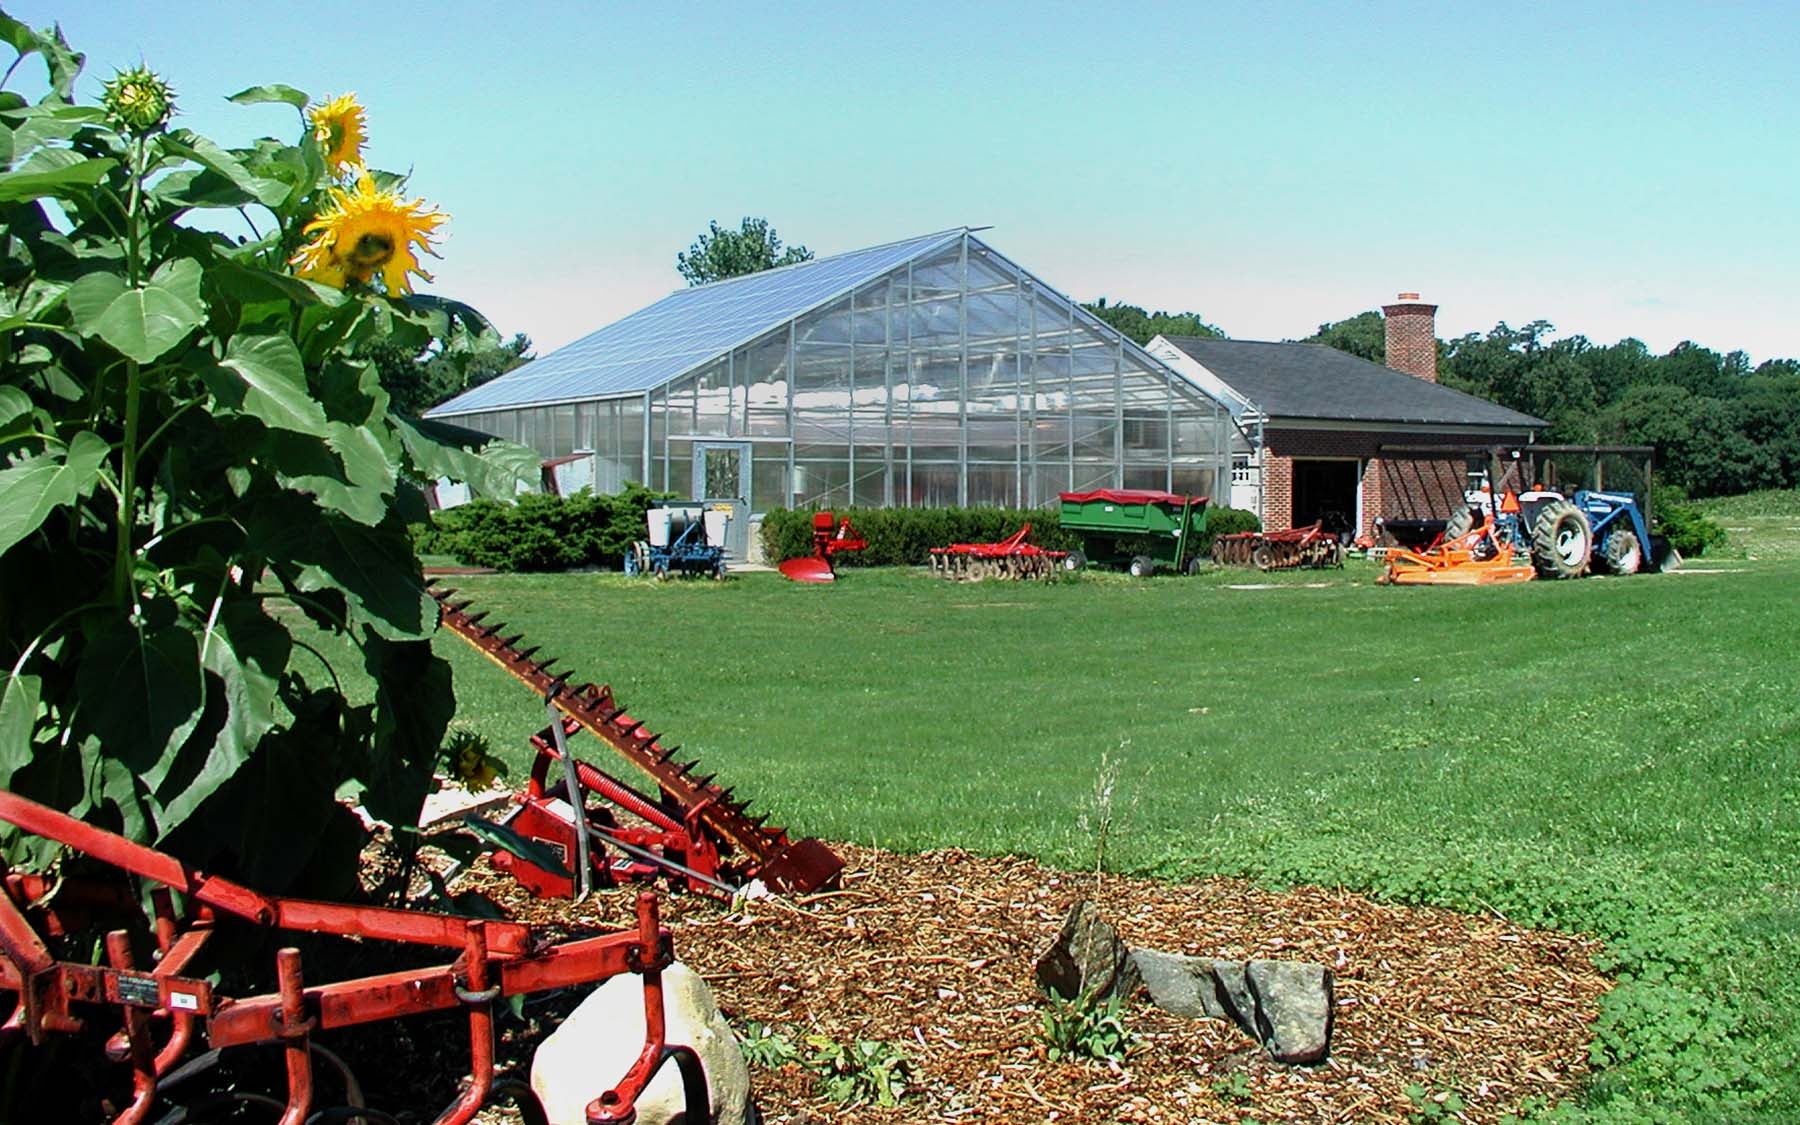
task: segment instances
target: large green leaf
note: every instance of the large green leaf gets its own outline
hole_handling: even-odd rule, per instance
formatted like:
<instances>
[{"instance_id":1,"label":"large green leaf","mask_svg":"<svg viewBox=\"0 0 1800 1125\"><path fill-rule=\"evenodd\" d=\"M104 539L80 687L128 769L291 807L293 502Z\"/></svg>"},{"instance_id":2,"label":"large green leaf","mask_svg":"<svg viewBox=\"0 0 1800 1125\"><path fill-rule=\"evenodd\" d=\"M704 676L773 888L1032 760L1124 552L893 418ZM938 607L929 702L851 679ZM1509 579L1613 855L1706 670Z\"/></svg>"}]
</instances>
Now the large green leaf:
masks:
<instances>
[{"instance_id":1,"label":"large green leaf","mask_svg":"<svg viewBox=\"0 0 1800 1125\"><path fill-rule=\"evenodd\" d=\"M257 418L267 426L322 437L327 434L329 425L323 410L309 393L301 356L292 339L284 335L249 336L240 334L232 338L220 366L236 376L243 386L242 398L235 401L221 392L216 380L209 381L217 395L229 405Z\"/></svg>"},{"instance_id":2,"label":"large green leaf","mask_svg":"<svg viewBox=\"0 0 1800 1125\"><path fill-rule=\"evenodd\" d=\"M393 644L374 637L365 637L363 648L365 669L376 682L376 718L371 757L358 774L363 783L363 800L371 815L392 824L415 824L427 793L445 731L456 710L451 669L446 661L434 655L429 640Z\"/></svg>"},{"instance_id":3,"label":"large green leaf","mask_svg":"<svg viewBox=\"0 0 1800 1125\"><path fill-rule=\"evenodd\" d=\"M534 484L540 471L541 459L533 449L431 419L409 419L397 416L393 419L414 470L427 480L446 479L467 484L479 495L508 500L517 494L519 483Z\"/></svg>"},{"instance_id":4,"label":"large green leaf","mask_svg":"<svg viewBox=\"0 0 1800 1125\"><path fill-rule=\"evenodd\" d=\"M24 415L33 409L32 401L22 389L14 386L0 386L0 427Z\"/></svg>"},{"instance_id":5,"label":"large green leaf","mask_svg":"<svg viewBox=\"0 0 1800 1125\"><path fill-rule=\"evenodd\" d=\"M274 470L281 486L311 495L321 508L340 513L371 528L387 517L395 479L382 458L379 465L371 464L365 443L344 440L344 433L351 428L331 422L332 436L325 441L272 431L260 445L261 460ZM351 451L347 460L340 446Z\"/></svg>"},{"instance_id":6,"label":"large green leaf","mask_svg":"<svg viewBox=\"0 0 1800 1125\"><path fill-rule=\"evenodd\" d=\"M28 764L33 756L33 733L39 709L41 680L33 676L13 676L9 674L0 679L0 783L8 782L14 772Z\"/></svg>"},{"instance_id":7,"label":"large green leaf","mask_svg":"<svg viewBox=\"0 0 1800 1125\"><path fill-rule=\"evenodd\" d=\"M90 431L81 431L70 443L65 452L50 452L28 459L0 472L0 552L4 552L37 529L55 508L69 504L89 492L99 478L100 469L110 449L106 441Z\"/></svg>"},{"instance_id":8,"label":"large green leaf","mask_svg":"<svg viewBox=\"0 0 1800 1125\"><path fill-rule=\"evenodd\" d=\"M180 755L170 757L144 777L162 806L158 832L164 836L185 821L203 802L227 782L254 753L264 736L277 725L278 677L285 667L292 646L288 632L251 602L237 602L223 607L210 634L204 638L203 665L207 674L207 715L215 720L198 731L208 737L191 739Z\"/></svg>"},{"instance_id":9,"label":"large green leaf","mask_svg":"<svg viewBox=\"0 0 1800 1125\"><path fill-rule=\"evenodd\" d=\"M291 105L297 108L304 108L311 100L306 93L293 87L281 84L266 84L249 88L230 96L229 101L243 105L269 103L282 103Z\"/></svg>"},{"instance_id":10,"label":"large green leaf","mask_svg":"<svg viewBox=\"0 0 1800 1125\"><path fill-rule=\"evenodd\" d=\"M323 303L337 305L347 300L341 291L294 277L231 260L223 260L213 264L207 271L207 282L220 293L246 303L281 299L304 306Z\"/></svg>"},{"instance_id":11,"label":"large green leaf","mask_svg":"<svg viewBox=\"0 0 1800 1125\"><path fill-rule=\"evenodd\" d=\"M46 197L63 197L76 190L93 187L116 165L116 161L106 158L88 158L67 149L50 149L36 152L15 171L0 173L0 203L14 203Z\"/></svg>"},{"instance_id":12,"label":"large green leaf","mask_svg":"<svg viewBox=\"0 0 1800 1125\"><path fill-rule=\"evenodd\" d=\"M71 95L74 83L85 60L85 56L70 49L59 26L42 32L37 31L0 11L0 39L13 46L21 58L36 52L44 57L52 90L58 98L65 100Z\"/></svg>"},{"instance_id":13,"label":"large green leaf","mask_svg":"<svg viewBox=\"0 0 1800 1125\"><path fill-rule=\"evenodd\" d=\"M338 590L347 600L353 620L367 622L382 637L395 641L423 639L435 631L436 605L426 592L411 543L400 521L390 519L373 528L337 514L326 512L298 497L261 503L250 522L252 545L302 593Z\"/></svg>"},{"instance_id":14,"label":"large green leaf","mask_svg":"<svg viewBox=\"0 0 1800 1125\"><path fill-rule=\"evenodd\" d=\"M172 747L180 744L199 719L203 700L203 680L195 636L177 623L158 627L135 623L121 616L111 620L88 644L75 675L83 703L76 722L98 739L103 754L141 773L151 770Z\"/></svg>"},{"instance_id":15,"label":"large green leaf","mask_svg":"<svg viewBox=\"0 0 1800 1125\"><path fill-rule=\"evenodd\" d=\"M285 199L290 189L284 182L255 175L233 154L206 138L187 130L178 130L163 137L161 143L166 152L192 161L224 177L255 201L271 208L279 206Z\"/></svg>"},{"instance_id":16,"label":"large green leaf","mask_svg":"<svg viewBox=\"0 0 1800 1125\"><path fill-rule=\"evenodd\" d=\"M205 308L200 295L202 269L197 261L179 257L160 266L145 287L127 287L115 274L101 273L87 274L70 287L67 300L77 328L85 336L98 336L122 354L146 365L168 352L205 321Z\"/></svg>"}]
</instances>

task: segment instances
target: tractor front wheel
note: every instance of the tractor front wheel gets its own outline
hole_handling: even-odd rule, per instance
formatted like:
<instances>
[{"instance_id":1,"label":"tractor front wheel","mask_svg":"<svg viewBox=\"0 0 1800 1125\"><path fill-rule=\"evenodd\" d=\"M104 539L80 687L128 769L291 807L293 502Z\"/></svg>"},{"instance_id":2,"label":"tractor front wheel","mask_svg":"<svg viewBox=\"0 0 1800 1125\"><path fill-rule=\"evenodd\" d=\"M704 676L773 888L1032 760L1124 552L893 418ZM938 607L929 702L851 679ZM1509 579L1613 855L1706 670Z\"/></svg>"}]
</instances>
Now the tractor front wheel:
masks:
<instances>
[{"instance_id":1,"label":"tractor front wheel","mask_svg":"<svg viewBox=\"0 0 1800 1125\"><path fill-rule=\"evenodd\" d=\"M1614 574L1623 576L1636 574L1643 565L1642 549L1635 532L1631 527L1618 526L1610 530L1602 542L1601 557L1607 570Z\"/></svg>"},{"instance_id":2,"label":"tractor front wheel","mask_svg":"<svg viewBox=\"0 0 1800 1125\"><path fill-rule=\"evenodd\" d=\"M1532 558L1538 574L1546 578L1570 578L1579 576L1588 570L1593 545L1591 526L1585 513L1569 501L1559 499L1545 502L1539 508L1532 523Z\"/></svg>"}]
</instances>

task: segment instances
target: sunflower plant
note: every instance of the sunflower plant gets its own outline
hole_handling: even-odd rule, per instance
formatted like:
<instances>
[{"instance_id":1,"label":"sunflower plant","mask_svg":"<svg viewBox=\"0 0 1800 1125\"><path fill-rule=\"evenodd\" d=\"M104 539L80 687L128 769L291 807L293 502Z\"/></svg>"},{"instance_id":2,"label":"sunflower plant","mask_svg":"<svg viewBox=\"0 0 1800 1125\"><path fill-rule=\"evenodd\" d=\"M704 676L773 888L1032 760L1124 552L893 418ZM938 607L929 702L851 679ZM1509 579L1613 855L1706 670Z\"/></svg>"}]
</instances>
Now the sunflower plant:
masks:
<instances>
[{"instance_id":1,"label":"sunflower plant","mask_svg":"<svg viewBox=\"0 0 1800 1125\"><path fill-rule=\"evenodd\" d=\"M369 355L397 341L416 347L492 329L468 306L412 292L421 254L433 253L445 216L406 194L401 179L363 166L366 115L352 97L317 103L291 86L257 86L231 101L285 104L297 112L290 135L230 149L182 127L177 91L147 66L115 74L92 105L75 97L82 61L56 31L38 32L0 12L0 36L18 52L7 78L34 57L48 69L47 93L34 104L0 84L0 693L0 785L201 863L254 878L269 888L342 883L353 871L356 823L335 799L354 789L373 816L401 825L415 822L453 705L449 667L428 646L438 620L407 531L426 511L420 483L446 476L503 496L535 466L531 453L395 414ZM53 848L17 835L4 838L11 861L47 862ZM244 235L219 234L218 212L237 213Z\"/></svg>"}]
</instances>

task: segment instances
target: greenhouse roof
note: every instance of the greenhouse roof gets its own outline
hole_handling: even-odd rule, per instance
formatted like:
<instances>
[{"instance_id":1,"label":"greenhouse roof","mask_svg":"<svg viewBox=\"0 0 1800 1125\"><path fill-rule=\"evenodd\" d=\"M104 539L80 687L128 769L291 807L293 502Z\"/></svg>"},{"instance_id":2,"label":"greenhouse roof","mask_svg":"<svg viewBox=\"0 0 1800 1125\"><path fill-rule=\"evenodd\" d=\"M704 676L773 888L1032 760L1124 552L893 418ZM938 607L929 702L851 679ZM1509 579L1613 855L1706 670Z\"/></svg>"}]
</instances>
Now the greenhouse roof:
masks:
<instances>
[{"instance_id":1,"label":"greenhouse roof","mask_svg":"<svg viewBox=\"0 0 1800 1125\"><path fill-rule=\"evenodd\" d=\"M615 396L652 390L718 358L794 318L833 301L905 263L955 243L966 229L954 229L677 291L651 305L442 404L428 413L437 416Z\"/></svg>"}]
</instances>

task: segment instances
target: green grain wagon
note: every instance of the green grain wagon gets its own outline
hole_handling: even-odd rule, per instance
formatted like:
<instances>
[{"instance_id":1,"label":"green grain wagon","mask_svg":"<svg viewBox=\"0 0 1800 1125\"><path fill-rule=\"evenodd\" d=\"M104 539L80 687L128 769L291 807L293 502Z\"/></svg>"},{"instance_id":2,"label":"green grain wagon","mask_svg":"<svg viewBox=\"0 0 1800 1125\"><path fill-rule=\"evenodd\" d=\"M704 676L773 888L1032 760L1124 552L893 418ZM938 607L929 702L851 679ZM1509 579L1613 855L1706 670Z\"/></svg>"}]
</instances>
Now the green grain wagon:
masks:
<instances>
[{"instance_id":1,"label":"green grain wagon","mask_svg":"<svg viewBox=\"0 0 1800 1125\"><path fill-rule=\"evenodd\" d=\"M1080 534L1083 549L1070 553L1063 562L1066 569L1079 569L1088 562L1126 567L1133 576L1148 576L1159 566L1191 575L1204 564L1197 543L1206 525L1207 498L1144 490L1099 490L1061 493L1061 528Z\"/></svg>"}]
</instances>

